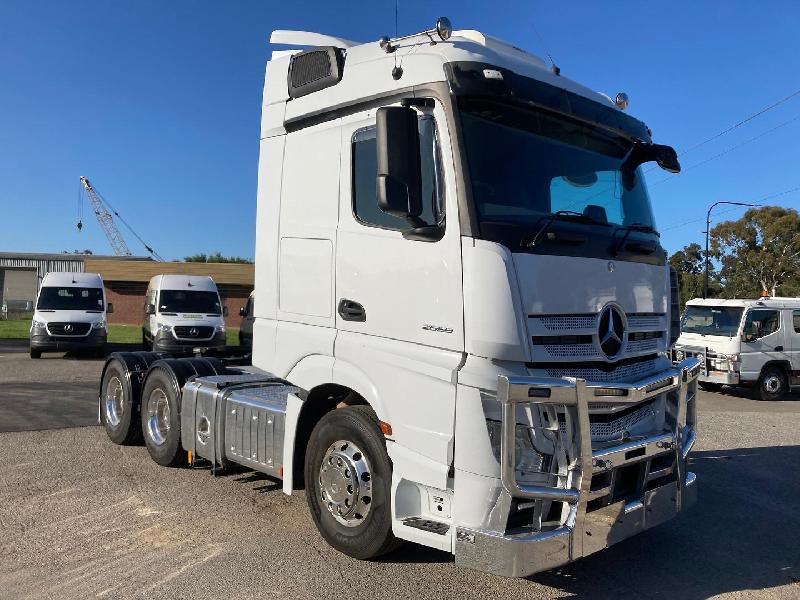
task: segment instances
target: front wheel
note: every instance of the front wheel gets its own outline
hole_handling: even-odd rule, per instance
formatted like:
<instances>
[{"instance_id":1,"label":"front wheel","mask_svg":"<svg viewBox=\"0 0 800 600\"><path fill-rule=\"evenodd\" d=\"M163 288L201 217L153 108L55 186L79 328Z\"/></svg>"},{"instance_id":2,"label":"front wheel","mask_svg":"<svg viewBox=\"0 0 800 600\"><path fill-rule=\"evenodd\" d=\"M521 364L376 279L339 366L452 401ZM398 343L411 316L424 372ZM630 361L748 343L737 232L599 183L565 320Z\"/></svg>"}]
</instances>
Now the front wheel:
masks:
<instances>
[{"instance_id":1,"label":"front wheel","mask_svg":"<svg viewBox=\"0 0 800 600\"><path fill-rule=\"evenodd\" d=\"M31 348L30 351L30 358L33 359L40 359L42 354L41 350Z\"/></svg>"},{"instance_id":2,"label":"front wheel","mask_svg":"<svg viewBox=\"0 0 800 600\"><path fill-rule=\"evenodd\" d=\"M325 415L314 428L307 449L305 467L306 497L313 520L325 540L334 548L354 558L370 559L394 550L401 542L392 534L391 509L391 482L392 466L386 450L385 440L379 428L377 417L369 406L354 406L335 410Z\"/></svg>"},{"instance_id":3,"label":"front wheel","mask_svg":"<svg viewBox=\"0 0 800 600\"><path fill-rule=\"evenodd\" d=\"M776 367L769 367L762 372L758 382L758 392L761 399L768 401L775 401L783 399L788 391L788 379L786 373L783 369Z\"/></svg>"}]
</instances>

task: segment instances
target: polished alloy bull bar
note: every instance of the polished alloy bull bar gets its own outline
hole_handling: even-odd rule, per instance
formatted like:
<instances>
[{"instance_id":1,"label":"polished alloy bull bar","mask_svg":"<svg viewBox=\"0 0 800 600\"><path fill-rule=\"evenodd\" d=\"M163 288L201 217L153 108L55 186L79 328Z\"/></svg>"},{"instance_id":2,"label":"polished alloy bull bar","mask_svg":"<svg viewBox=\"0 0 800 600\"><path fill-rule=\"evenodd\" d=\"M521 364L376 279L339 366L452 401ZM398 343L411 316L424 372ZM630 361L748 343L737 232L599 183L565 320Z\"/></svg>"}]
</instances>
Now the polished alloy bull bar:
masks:
<instances>
[{"instance_id":1,"label":"polished alloy bull bar","mask_svg":"<svg viewBox=\"0 0 800 600\"><path fill-rule=\"evenodd\" d=\"M561 378L499 377L497 395L501 408L500 474L504 492L512 498L527 501L565 502L570 508L562 526L550 530L518 533L458 528L456 534L456 559L461 565L508 576L524 576L561 565L596 551L667 520L695 501L695 476L686 469L688 455L695 442L694 415L687 421L688 393L700 373L700 362L692 357L665 370L636 382L611 384L568 377ZM564 487L526 485L517 480L516 434L518 406L526 404L559 406L572 411L577 423L577 455L568 485ZM605 444L593 451L592 447L589 410L589 402L612 402L616 404L635 404L664 393L672 393L671 430L613 446ZM598 494L591 491L592 473L600 473L670 452L674 453L675 481L645 492L642 500L616 503L587 514L587 503Z\"/></svg>"}]
</instances>

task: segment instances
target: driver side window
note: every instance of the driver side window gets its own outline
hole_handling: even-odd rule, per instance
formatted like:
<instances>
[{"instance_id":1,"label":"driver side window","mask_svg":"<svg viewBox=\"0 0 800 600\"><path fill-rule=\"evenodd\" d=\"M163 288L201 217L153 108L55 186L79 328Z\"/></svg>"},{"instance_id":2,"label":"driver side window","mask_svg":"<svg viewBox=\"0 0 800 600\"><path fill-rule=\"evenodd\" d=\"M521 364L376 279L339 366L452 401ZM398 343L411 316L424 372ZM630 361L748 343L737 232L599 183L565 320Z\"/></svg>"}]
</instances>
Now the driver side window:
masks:
<instances>
[{"instance_id":1,"label":"driver side window","mask_svg":"<svg viewBox=\"0 0 800 600\"><path fill-rule=\"evenodd\" d=\"M777 310L756 309L748 312L744 330L745 333L753 336L753 339L758 339L771 334L779 330L780 324L780 314Z\"/></svg>"},{"instance_id":2,"label":"driver side window","mask_svg":"<svg viewBox=\"0 0 800 600\"><path fill-rule=\"evenodd\" d=\"M352 161L352 192L353 212L358 221L365 225L400 231L410 230L413 226L403 219L383 212L378 206L376 190L377 164L376 131L375 125L356 131L353 136L351 153ZM434 118L423 114L418 120L419 126L423 211L420 217L428 225L441 224L444 218L443 179L440 154Z\"/></svg>"}]
</instances>

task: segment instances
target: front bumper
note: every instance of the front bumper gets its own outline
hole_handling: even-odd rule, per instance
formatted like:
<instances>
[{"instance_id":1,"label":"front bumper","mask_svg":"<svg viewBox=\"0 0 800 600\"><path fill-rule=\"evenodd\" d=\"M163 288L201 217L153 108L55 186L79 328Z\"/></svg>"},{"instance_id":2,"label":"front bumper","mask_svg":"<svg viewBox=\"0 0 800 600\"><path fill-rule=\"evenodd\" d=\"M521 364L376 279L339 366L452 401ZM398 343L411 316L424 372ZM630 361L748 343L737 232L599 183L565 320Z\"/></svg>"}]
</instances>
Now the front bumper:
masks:
<instances>
[{"instance_id":1,"label":"front bumper","mask_svg":"<svg viewBox=\"0 0 800 600\"><path fill-rule=\"evenodd\" d=\"M35 350L50 352L58 352L85 349L96 349L104 347L107 342L107 331L104 329L92 329L86 336L51 336L46 333L35 333L30 336L30 347Z\"/></svg>"},{"instance_id":2,"label":"front bumper","mask_svg":"<svg viewBox=\"0 0 800 600\"><path fill-rule=\"evenodd\" d=\"M705 347L681 346L675 348L675 352L681 351L687 358L703 357L700 361L699 381L710 383L735 386L740 384L740 373L732 368L722 369L718 368L719 366L720 357ZM722 362L723 366L727 365L730 366L728 362ZM712 368L717 362L716 368Z\"/></svg>"},{"instance_id":3,"label":"front bumper","mask_svg":"<svg viewBox=\"0 0 800 600\"><path fill-rule=\"evenodd\" d=\"M696 477L687 470L688 456L695 442L696 382L700 369L698 359L686 359L674 367L635 383L606 385L573 378L499 378L498 399L502 406L501 466L502 493L517 501L563 503L567 509L560 525L537 531L532 528L496 531L459 527L456 532L455 557L458 565L504 576L522 577L559 566L588 555L670 519L696 502ZM517 407L522 404L558 406L571 413L577 426L574 432L572 464L563 487L521 485L516 478L515 436ZM635 403L666 392L671 405L668 431L616 445L602 445L592 449L588 404L610 396L616 402ZM638 469L642 475L635 493L613 502L601 502L601 498L610 498L611 487L605 488L605 481L613 482L616 474Z\"/></svg>"},{"instance_id":4,"label":"front bumper","mask_svg":"<svg viewBox=\"0 0 800 600\"><path fill-rule=\"evenodd\" d=\"M170 332L163 332L156 334L153 340L153 351L173 354L177 355L184 354L193 354L194 350L199 348L205 350L220 350L225 349L227 341L226 332L221 332L215 333L211 339L201 340L178 339Z\"/></svg>"}]
</instances>

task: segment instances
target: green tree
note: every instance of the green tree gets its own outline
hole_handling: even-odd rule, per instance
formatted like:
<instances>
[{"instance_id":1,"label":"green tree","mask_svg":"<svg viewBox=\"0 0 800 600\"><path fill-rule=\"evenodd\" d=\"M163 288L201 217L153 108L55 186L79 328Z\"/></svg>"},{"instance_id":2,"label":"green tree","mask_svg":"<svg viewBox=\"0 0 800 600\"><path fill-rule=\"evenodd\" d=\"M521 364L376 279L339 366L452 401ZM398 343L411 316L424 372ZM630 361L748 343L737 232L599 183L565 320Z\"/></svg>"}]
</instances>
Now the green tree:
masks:
<instances>
[{"instance_id":1,"label":"green tree","mask_svg":"<svg viewBox=\"0 0 800 600\"><path fill-rule=\"evenodd\" d=\"M219 251L217 251L209 255L201 253L185 257L185 262L219 263L229 263L252 264L252 260L238 256L228 257L223 256Z\"/></svg>"},{"instance_id":2,"label":"green tree","mask_svg":"<svg viewBox=\"0 0 800 600\"><path fill-rule=\"evenodd\" d=\"M703 297L704 283L704 253L699 244L695 243L690 243L682 249L674 253L669 259L670 266L677 271L680 290L681 309L689 299ZM719 285L716 279L716 273L711 269L709 276L709 296L716 296L719 292Z\"/></svg>"},{"instance_id":3,"label":"green tree","mask_svg":"<svg viewBox=\"0 0 800 600\"><path fill-rule=\"evenodd\" d=\"M778 295L785 296L800 295L800 215L796 210L775 206L749 209L741 219L721 223L711 230L711 253L720 265L720 279L723 285L723 296L728 298L739 297L757 297L764 289L772 296Z\"/></svg>"}]
</instances>

